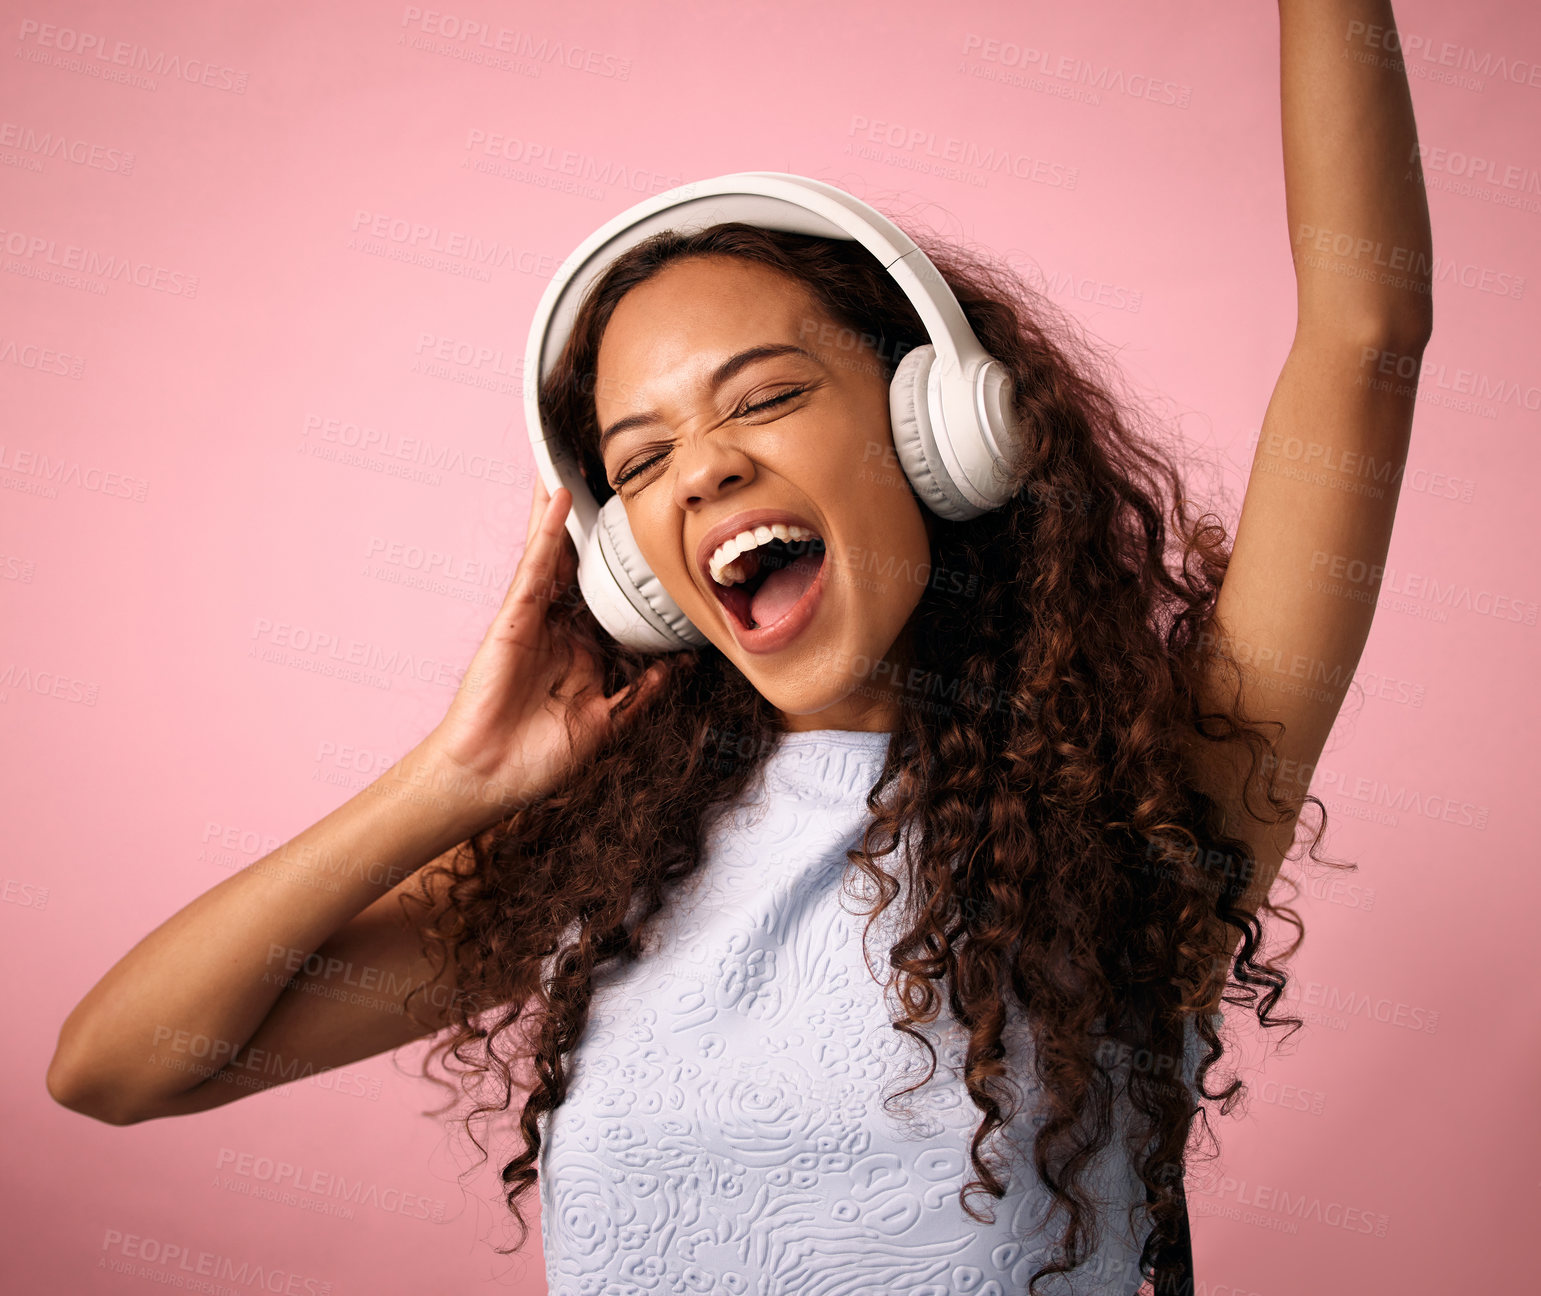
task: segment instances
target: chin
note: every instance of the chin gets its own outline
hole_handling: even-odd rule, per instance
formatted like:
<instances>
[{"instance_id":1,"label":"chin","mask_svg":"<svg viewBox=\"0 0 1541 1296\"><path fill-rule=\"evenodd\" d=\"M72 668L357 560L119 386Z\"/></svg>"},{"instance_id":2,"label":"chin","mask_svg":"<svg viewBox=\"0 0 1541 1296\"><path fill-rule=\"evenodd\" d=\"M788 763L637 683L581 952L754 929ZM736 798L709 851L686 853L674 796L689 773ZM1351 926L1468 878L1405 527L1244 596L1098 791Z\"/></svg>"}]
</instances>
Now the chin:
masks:
<instances>
[{"instance_id":1,"label":"chin","mask_svg":"<svg viewBox=\"0 0 1541 1296\"><path fill-rule=\"evenodd\" d=\"M885 693L855 667L864 661L869 671L876 659L869 655L864 658L858 647L819 647L805 660L791 668L784 677L762 659L752 660L748 670L741 663L740 668L766 699L786 715L813 716L844 704L859 710L872 707Z\"/></svg>"},{"instance_id":2,"label":"chin","mask_svg":"<svg viewBox=\"0 0 1541 1296\"><path fill-rule=\"evenodd\" d=\"M808 717L817 717L831 708L839 705L850 694L830 693L812 694L798 691L790 692L761 689L762 695L785 716Z\"/></svg>"}]
</instances>

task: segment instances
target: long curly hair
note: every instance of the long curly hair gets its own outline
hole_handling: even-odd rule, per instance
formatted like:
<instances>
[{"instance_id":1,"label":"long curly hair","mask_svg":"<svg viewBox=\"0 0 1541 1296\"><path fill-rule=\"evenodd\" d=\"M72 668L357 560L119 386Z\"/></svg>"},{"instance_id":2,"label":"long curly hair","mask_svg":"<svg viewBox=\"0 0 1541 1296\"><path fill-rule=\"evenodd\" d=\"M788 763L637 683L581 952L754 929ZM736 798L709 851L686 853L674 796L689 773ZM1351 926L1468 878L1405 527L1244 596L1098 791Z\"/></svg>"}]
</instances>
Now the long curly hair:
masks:
<instances>
[{"instance_id":1,"label":"long curly hair","mask_svg":"<svg viewBox=\"0 0 1541 1296\"><path fill-rule=\"evenodd\" d=\"M1282 726L1241 715L1240 677L1212 618L1231 547L1219 518L1190 508L1172 449L1155 430L1140 433L1113 366L1067 316L996 258L908 229L953 290L984 349L1010 369L1029 445L1008 504L965 523L932 518L932 564L950 578L930 581L903 633L910 661L888 757L866 803L872 819L848 859L878 889L867 930L900 890L879 862L903 840L912 912L889 957L904 1015L891 1025L929 1050L934 1074L936 1053L920 1030L945 1005L967 1036L965 1087L981 1114L961 1205L977 1221L969 1194L1007 1192L980 1149L1003 1122L1007 1013L1026 1014L1042 1111L1031 1160L1065 1222L1053 1257L1029 1282L1076 1268L1098 1245L1097 1211L1080 1173L1109 1142L1117 1072L1136 1122L1130 1149L1153 1223L1139 1263L1145 1278L1177 1230L1190 1143L1214 1143L1202 1101L1228 1112L1246 1095L1240 1079L1211 1094L1207 1077L1224 1050L1211 1013L1217 998L1254 1009L1261 1025L1300 1027L1300 1018L1271 1016L1288 980L1275 961L1261 960L1264 915L1282 919L1303 939L1298 914L1264 900L1255 914L1237 908L1257 865L1244 840L1226 834L1223 807L1195 786L1190 759L1206 743L1244 757L1247 812L1260 823L1291 823L1306 800L1281 789L1268 731ZM519 1200L537 1180L541 1117L565 1101L569 1054L584 1032L597 967L641 957L651 920L700 862L709 812L739 799L784 727L780 715L721 651L709 646L675 653L661 690L561 786L462 844L439 916L423 926L423 948L442 972L453 959L457 989L447 1026L422 1061L456 1059L462 1091L477 1097L464 1122L509 1110L516 1089L527 1092L518 1121L525 1147L502 1168L506 1205L529 1236ZM599 455L593 384L601 334L626 292L682 257L734 256L787 274L886 371L928 336L911 303L861 244L728 222L692 234L660 233L619 257L584 298L566 349L540 391L541 419L568 445L600 503L612 495ZM633 684L657 656L623 647L599 625L573 585L550 606L550 629L569 666L580 648L602 663L606 696ZM1178 1064L1190 1015L1204 1044L1193 1094ZM1229 707L1204 710L1199 682L1235 681Z\"/></svg>"}]
</instances>

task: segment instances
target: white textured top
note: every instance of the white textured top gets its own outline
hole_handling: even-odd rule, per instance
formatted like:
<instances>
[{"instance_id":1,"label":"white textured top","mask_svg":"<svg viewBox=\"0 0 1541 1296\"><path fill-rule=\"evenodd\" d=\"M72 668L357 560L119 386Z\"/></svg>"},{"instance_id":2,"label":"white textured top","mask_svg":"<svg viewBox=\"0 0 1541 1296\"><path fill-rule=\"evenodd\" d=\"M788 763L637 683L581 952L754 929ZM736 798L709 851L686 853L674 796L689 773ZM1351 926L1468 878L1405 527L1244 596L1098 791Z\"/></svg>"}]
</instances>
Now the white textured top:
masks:
<instances>
[{"instance_id":1,"label":"white textured top","mask_svg":"<svg viewBox=\"0 0 1541 1296\"><path fill-rule=\"evenodd\" d=\"M975 1176L968 1146L981 1119L960 1078L966 1036L945 1006L928 1030L938 1063L931 1081L886 1112L881 1099L923 1076L929 1059L919 1044L891 1029L898 997L873 977L891 978L887 955L906 899L903 889L867 936L872 970L862 960L862 932L871 886L845 857L870 818L864 801L882 769L890 734L817 729L783 736L742 801L711 825L701 866L669 899L644 957L628 968L612 962L599 969L589 1023L573 1055L567 1099L543 1120L539 1173L542 1239L551 1293L608 1296L698 1293L767 1296L1000 1296L1019 1291L1052 1248L1042 1229L1049 1198L1028 1159L1034 1125L1030 1034L1017 1015L1007 1019L1010 1076L1027 1099L1008 1128L1022 1150L1009 1161L998 1132L985 1148L1010 1191L1002 1200L974 1192L969 1203L996 1223L981 1225L962 1211L958 1189ZM1071 1275L1044 1280L1043 1289L1072 1296L1137 1291L1139 1250L1149 1226L1143 1190L1116 1138L1084 1182L1106 1203L1101 1250ZM1141 1202L1139 1238L1129 1236L1126 1209ZM878 862L904 885L895 853Z\"/></svg>"}]
</instances>

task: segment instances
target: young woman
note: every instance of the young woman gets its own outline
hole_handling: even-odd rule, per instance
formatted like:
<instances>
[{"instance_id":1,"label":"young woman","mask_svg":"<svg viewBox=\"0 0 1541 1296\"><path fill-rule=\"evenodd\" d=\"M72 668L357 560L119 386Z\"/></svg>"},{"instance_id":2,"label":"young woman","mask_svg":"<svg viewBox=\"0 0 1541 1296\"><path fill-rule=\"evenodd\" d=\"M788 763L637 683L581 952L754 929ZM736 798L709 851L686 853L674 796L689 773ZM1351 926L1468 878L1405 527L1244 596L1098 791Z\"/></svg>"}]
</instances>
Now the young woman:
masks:
<instances>
[{"instance_id":1,"label":"young woman","mask_svg":"<svg viewBox=\"0 0 1541 1296\"><path fill-rule=\"evenodd\" d=\"M1235 540L1188 504L1179 471L1047 303L995 266L919 236L986 350L1010 369L1025 436L1008 503L967 523L942 520L923 507L894 457L887 382L900 358L928 337L904 293L861 245L734 224L655 238L615 260L585 300L540 405L600 501L617 492L646 563L709 643L662 658L618 644L578 596L564 522L571 494L537 485L518 573L444 720L388 774L294 840L179 911L115 965L66 1020L47 1081L58 1102L116 1125L209 1109L269 1085L439 1034L430 1056L454 1057L484 1091L473 1115L504 1112L522 1087L521 1148L503 1168L511 1210L536 1180L553 1290L1009 1291L1133 1292L1180 1229L1183 1168L1199 1095L1230 1106L1241 1083L1210 1093L1221 995L1270 1025L1287 976L1262 956L1262 914L1300 922L1268 895L1308 797L1308 782L1368 635L1374 605L1317 582L1320 566L1384 563L1414 406L1409 390L1375 381L1381 357L1418 357L1430 334L1430 234L1405 73L1363 34L1395 30L1387 0L1280 0L1286 199L1299 290L1297 333L1266 414ZM327 979L345 966L372 968L378 992L327 997ZM1382 464L1373 494L1335 464Z\"/></svg>"}]
</instances>

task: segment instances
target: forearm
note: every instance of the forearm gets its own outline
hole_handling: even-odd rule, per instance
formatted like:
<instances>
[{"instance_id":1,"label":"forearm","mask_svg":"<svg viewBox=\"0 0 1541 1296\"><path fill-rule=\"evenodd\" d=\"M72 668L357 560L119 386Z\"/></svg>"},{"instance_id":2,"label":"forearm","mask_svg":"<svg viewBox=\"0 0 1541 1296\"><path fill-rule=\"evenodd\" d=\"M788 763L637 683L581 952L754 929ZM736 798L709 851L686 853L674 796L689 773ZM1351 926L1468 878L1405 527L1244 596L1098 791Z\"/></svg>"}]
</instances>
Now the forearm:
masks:
<instances>
[{"instance_id":1,"label":"forearm","mask_svg":"<svg viewBox=\"0 0 1541 1296\"><path fill-rule=\"evenodd\" d=\"M473 835L485 820L443 787L449 773L442 765L414 752L361 792L283 846L203 893L141 940L101 978L64 1021L49 1078L50 1086L112 1106L182 1093L225 1065L258 1029L282 993L294 967L366 907L431 860Z\"/></svg>"},{"instance_id":2,"label":"forearm","mask_svg":"<svg viewBox=\"0 0 1541 1296\"><path fill-rule=\"evenodd\" d=\"M1297 280L1300 325L1375 332L1387 339L1419 345L1431 329L1432 238L1413 109L1390 0L1279 0L1283 150L1287 216Z\"/></svg>"}]
</instances>

